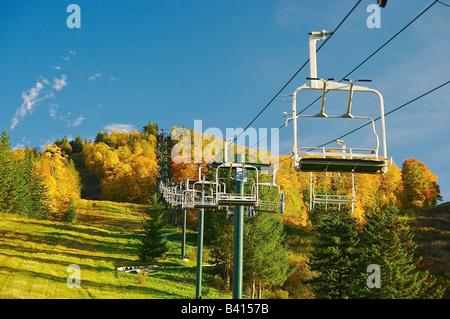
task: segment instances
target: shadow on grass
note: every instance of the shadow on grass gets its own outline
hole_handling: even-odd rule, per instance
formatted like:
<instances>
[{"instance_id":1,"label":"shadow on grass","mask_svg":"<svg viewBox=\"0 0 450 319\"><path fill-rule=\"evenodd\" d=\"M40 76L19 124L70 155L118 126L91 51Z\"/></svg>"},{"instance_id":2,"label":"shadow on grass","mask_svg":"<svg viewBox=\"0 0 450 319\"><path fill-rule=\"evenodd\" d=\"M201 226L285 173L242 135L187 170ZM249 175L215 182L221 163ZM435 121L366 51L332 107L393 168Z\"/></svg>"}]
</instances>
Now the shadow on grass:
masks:
<instances>
[{"instance_id":1,"label":"shadow on grass","mask_svg":"<svg viewBox=\"0 0 450 319\"><path fill-rule=\"evenodd\" d=\"M71 258L88 259L108 262L117 267L130 262L134 259L123 257L113 257L116 256L137 256L137 247L129 243L125 245L118 243L106 243L89 239L89 240L82 237L73 236L62 233L47 233L42 235L38 235L22 233L12 233L6 238L0 241L0 251L6 251L33 254L39 253L50 254L57 254ZM58 249L52 249L52 246L58 246ZM69 250L79 250L80 253L71 251ZM32 246L26 246L28 242L32 244ZM106 254L102 256L99 254Z\"/></svg>"},{"instance_id":2,"label":"shadow on grass","mask_svg":"<svg viewBox=\"0 0 450 319\"><path fill-rule=\"evenodd\" d=\"M147 286L115 283L101 283L83 279L81 276L81 289L91 289L101 291L117 292L120 295L126 296L128 294L143 294L155 299L176 298L183 298L186 296L172 292L162 290ZM0 271L4 271L11 274L11 276L22 276L30 278L40 278L64 285L66 285L67 276L58 276L29 270L19 269L15 269L0 265ZM62 296L53 296L49 298L58 298ZM67 289L71 289L68 286Z\"/></svg>"}]
</instances>

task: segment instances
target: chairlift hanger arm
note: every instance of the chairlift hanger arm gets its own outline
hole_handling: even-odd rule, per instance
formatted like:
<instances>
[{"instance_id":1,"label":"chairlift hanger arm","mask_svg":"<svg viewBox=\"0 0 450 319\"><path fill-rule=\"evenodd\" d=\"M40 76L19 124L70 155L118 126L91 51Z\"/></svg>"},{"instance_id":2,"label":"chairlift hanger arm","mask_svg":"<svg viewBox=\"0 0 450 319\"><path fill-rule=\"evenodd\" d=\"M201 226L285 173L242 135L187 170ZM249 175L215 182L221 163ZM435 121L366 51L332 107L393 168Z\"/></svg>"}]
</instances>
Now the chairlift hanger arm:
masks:
<instances>
[{"instance_id":1,"label":"chairlift hanger arm","mask_svg":"<svg viewBox=\"0 0 450 319\"><path fill-rule=\"evenodd\" d=\"M382 96L380 92L374 89L356 85L350 86L352 85L331 81L327 81L327 91L333 90L340 91L350 91L351 88L353 91L362 92L367 92L376 94L378 96L380 103L380 114L382 135L383 151L383 157L387 159L386 132L385 128L384 109L384 101ZM292 98L292 102L293 136L293 149L292 147L293 158L296 163L299 159L297 152L297 119L301 115L297 113L297 94L302 90L316 90L320 89L323 90L324 85L319 85L319 87L311 87L309 83L305 83L305 84L297 88L294 92ZM325 82L320 80L319 84L323 84ZM318 114L325 114L324 111ZM362 82L366 80L360 81Z\"/></svg>"}]
</instances>

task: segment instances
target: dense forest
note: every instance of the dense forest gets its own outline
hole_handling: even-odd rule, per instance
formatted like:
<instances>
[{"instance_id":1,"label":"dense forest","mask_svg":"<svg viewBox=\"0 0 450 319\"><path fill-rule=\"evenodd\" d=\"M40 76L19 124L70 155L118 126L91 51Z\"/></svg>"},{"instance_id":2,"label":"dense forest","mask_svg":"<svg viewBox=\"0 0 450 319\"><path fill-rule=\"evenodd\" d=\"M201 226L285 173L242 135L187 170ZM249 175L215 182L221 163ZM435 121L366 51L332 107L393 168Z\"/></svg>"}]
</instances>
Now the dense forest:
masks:
<instances>
[{"instance_id":1,"label":"dense forest","mask_svg":"<svg viewBox=\"0 0 450 319\"><path fill-rule=\"evenodd\" d=\"M316 188L321 194L352 194L350 175L333 173L325 176L301 172L294 169L288 155L279 158L276 182L285 196L285 210L283 214L263 212L245 220L244 279L245 288L250 297L311 298L441 298L444 290L429 273L416 268L417 261L414 256L415 244L406 225L399 217L401 210L434 207L441 199L437 178L424 164L414 159L407 159L400 168L394 163L384 175L360 174L355 175L356 202L353 215L335 211L308 210L310 191L309 182L314 177ZM99 131L94 141L83 140L81 135L70 141L65 137L47 146L45 152L30 148L11 150L10 138L5 130L0 137L0 213L16 214L37 219L72 221L76 218L77 201L82 198L155 205L155 195L160 178L169 178L175 182L198 179L199 167L208 179L214 175L213 169L207 165L209 157L196 164L171 160L172 151L178 140L173 140L155 123L150 122L141 130L127 133ZM217 286L229 291L233 267L233 228L226 211L205 215L205 242L213 249L209 257L216 265ZM393 269L389 279L383 282L385 290L368 289L365 283L368 275L366 268L374 258L381 267ZM202 135L201 150L192 143L192 156L206 148L213 140L223 146L223 141ZM195 231L197 223L195 210L187 213L189 227ZM235 153L246 149L235 147ZM314 237L309 246L304 244ZM196 132L191 131L193 141Z\"/></svg>"}]
</instances>

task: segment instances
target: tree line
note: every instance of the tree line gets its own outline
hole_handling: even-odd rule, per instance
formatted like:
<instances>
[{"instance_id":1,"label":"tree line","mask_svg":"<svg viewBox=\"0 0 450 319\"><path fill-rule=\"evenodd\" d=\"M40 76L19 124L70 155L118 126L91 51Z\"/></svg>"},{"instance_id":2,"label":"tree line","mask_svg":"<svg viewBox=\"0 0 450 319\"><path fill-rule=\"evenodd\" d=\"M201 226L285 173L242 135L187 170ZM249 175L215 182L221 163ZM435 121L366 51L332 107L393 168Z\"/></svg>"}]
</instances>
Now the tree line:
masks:
<instances>
[{"instance_id":1,"label":"tree line","mask_svg":"<svg viewBox=\"0 0 450 319\"><path fill-rule=\"evenodd\" d=\"M5 129L0 136L0 212L20 215L38 219L64 219L68 214L72 213L76 202L80 197L80 184L78 174L72 162L64 155L59 147L55 145L48 145L46 151L40 152L36 149L27 148L11 151L10 137Z\"/></svg>"}]
</instances>

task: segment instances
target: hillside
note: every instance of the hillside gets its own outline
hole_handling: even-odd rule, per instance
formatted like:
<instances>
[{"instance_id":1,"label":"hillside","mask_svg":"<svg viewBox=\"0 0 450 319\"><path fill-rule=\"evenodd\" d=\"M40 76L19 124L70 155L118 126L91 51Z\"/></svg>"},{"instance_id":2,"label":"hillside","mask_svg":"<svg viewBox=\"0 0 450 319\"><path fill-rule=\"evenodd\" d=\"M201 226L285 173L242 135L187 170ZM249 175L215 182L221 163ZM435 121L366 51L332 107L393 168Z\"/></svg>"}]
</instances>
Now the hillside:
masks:
<instances>
[{"instance_id":1,"label":"hillside","mask_svg":"<svg viewBox=\"0 0 450 319\"><path fill-rule=\"evenodd\" d=\"M450 299L450 249L449 245L450 241L450 201L431 208L420 210L409 210L405 212L405 218L410 226L414 235L414 239L418 246L416 250L416 255L423 258L419 266L422 270L427 270L436 276L442 278L445 283L447 290L443 298Z\"/></svg>"},{"instance_id":2,"label":"hillside","mask_svg":"<svg viewBox=\"0 0 450 319\"><path fill-rule=\"evenodd\" d=\"M169 227L170 250L166 259L158 261L158 266L165 268L146 276L118 271L117 267L136 265L143 265L137 260L136 251L137 237L141 229L144 206L135 204L109 202L105 201L81 200L78 206L78 221L72 224L60 222L22 218L15 215L3 214L0 220L0 231L6 231L0 235L0 299L11 298L66 298L71 299L104 298L143 298L154 299L177 298L193 298L195 294L196 234L188 231L187 254L191 259L188 263L180 260L180 228ZM449 299L450 267L448 249L450 226L449 216L450 210L450 203L445 203L427 210L411 210L405 212L404 217L408 222L418 244L417 255L423 257L419 267L440 278L447 289L444 298ZM287 227L287 241L291 249L301 255L309 250L310 235L306 232ZM214 279L205 267L203 285L203 297L208 298L230 298L229 294L222 294L214 288ZM81 289L69 289L66 284L68 275L67 266L71 264L79 265L81 269ZM205 246L205 256L209 252ZM301 294L301 299L308 296Z\"/></svg>"},{"instance_id":3,"label":"hillside","mask_svg":"<svg viewBox=\"0 0 450 319\"><path fill-rule=\"evenodd\" d=\"M39 299L44 298L66 298L70 299L91 298L150 298L154 299L177 298L193 298L195 294L195 260L184 262L180 260L180 243L175 240L179 235L176 228L168 229L175 235L170 235L170 248L166 259L160 261L157 265L165 268L146 276L118 271L116 267L135 265L140 265L136 253L137 237L141 229L144 207L140 205L101 201L81 200L78 206L78 222L71 224L60 222L22 218L15 215L2 214L0 221L0 231L5 231L0 237L0 299L13 298ZM69 289L66 283L68 276L67 267L73 263L81 268L81 289ZM204 297L209 298L228 298L208 286L208 274L204 272ZM195 242L187 241L187 255L195 256ZM177 267L175 272L170 267Z\"/></svg>"}]
</instances>

